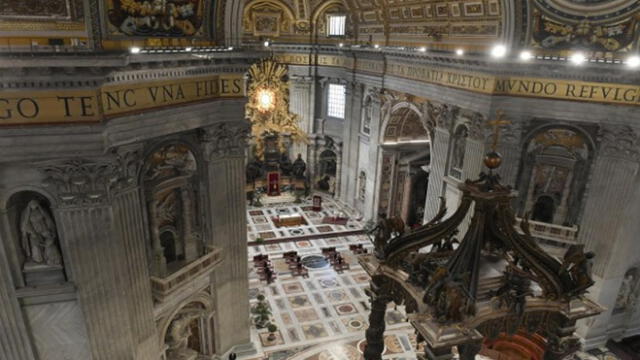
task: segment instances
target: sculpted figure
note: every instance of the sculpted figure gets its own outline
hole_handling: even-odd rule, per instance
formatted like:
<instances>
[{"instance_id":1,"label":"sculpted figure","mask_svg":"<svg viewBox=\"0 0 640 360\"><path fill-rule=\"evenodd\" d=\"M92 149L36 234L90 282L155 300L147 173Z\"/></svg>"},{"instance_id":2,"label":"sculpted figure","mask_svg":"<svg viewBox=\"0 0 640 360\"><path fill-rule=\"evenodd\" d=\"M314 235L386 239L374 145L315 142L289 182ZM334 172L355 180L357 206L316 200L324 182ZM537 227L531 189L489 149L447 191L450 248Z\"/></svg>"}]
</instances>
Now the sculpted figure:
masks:
<instances>
[{"instance_id":1,"label":"sculpted figure","mask_svg":"<svg viewBox=\"0 0 640 360\"><path fill-rule=\"evenodd\" d=\"M571 245L565 254L562 265L560 270L560 274L568 274L573 282L573 288L570 295L578 295L584 293L594 282L591 276L592 260L595 255L593 252L584 253L584 245L580 244L581 245Z\"/></svg>"},{"instance_id":2,"label":"sculpted figure","mask_svg":"<svg viewBox=\"0 0 640 360\"><path fill-rule=\"evenodd\" d=\"M378 222L374 228L370 230L370 233L374 234L374 244L375 252L381 257L384 251L384 247L390 239L392 234L392 230L389 223L385 213L380 213Z\"/></svg>"},{"instance_id":3,"label":"sculpted figure","mask_svg":"<svg viewBox=\"0 0 640 360\"><path fill-rule=\"evenodd\" d=\"M22 249L23 249L27 262L31 261L40 264L56 266L61 264L61 256L57 244L57 234L54 221L37 200L31 200L21 215L21 221L20 225Z\"/></svg>"},{"instance_id":4,"label":"sculpted figure","mask_svg":"<svg viewBox=\"0 0 640 360\"><path fill-rule=\"evenodd\" d=\"M189 337L192 335L190 326L193 321L198 318L198 314L192 313L188 313L179 316L177 319L173 321L166 337L166 343L169 348L167 352L170 358L178 360L193 360L198 356L197 352L189 348L188 345Z\"/></svg>"},{"instance_id":5,"label":"sculpted figure","mask_svg":"<svg viewBox=\"0 0 640 360\"><path fill-rule=\"evenodd\" d=\"M300 155L299 153L297 158L293 163L292 168L292 172L295 177L299 179L304 178L304 174L306 170L306 165L304 161L301 154Z\"/></svg>"}]
</instances>

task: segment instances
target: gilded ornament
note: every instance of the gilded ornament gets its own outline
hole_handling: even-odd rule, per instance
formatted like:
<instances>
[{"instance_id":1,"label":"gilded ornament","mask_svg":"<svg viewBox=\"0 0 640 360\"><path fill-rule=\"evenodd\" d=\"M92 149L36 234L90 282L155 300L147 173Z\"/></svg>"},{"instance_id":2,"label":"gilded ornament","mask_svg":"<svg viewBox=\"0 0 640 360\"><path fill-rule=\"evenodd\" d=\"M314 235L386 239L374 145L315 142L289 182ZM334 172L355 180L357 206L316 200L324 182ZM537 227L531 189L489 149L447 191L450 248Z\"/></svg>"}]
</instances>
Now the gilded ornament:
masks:
<instances>
[{"instance_id":1,"label":"gilded ornament","mask_svg":"<svg viewBox=\"0 0 640 360\"><path fill-rule=\"evenodd\" d=\"M261 61L253 65L249 70L250 78L248 92L249 98L246 107L246 114L252 125L251 133L256 145L256 156L260 159L264 158L265 145L264 141L265 135L276 134L289 136L294 143L308 143L308 135L299 127L297 115L289 113L289 89L287 81L287 67L270 58ZM279 138L279 146L283 152L285 145Z\"/></svg>"}]
</instances>

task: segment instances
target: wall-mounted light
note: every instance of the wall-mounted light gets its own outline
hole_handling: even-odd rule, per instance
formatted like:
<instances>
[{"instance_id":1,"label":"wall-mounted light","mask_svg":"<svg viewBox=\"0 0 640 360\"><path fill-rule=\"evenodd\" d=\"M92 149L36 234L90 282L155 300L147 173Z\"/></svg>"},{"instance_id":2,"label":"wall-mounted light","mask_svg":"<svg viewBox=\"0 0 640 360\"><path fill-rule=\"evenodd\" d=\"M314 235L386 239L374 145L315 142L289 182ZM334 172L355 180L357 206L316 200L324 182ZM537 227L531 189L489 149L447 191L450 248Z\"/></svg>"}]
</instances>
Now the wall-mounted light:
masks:
<instances>
[{"instance_id":1,"label":"wall-mounted light","mask_svg":"<svg viewBox=\"0 0 640 360\"><path fill-rule=\"evenodd\" d=\"M230 46L226 49L230 51L234 50L233 46Z\"/></svg>"},{"instance_id":2,"label":"wall-mounted light","mask_svg":"<svg viewBox=\"0 0 640 360\"><path fill-rule=\"evenodd\" d=\"M493 47L491 51L491 56L495 58L500 58L504 57L507 53L507 49L506 46L502 45L497 45Z\"/></svg>"},{"instance_id":3,"label":"wall-mounted light","mask_svg":"<svg viewBox=\"0 0 640 360\"><path fill-rule=\"evenodd\" d=\"M569 61L575 65L580 65L586 61L587 60L585 56L580 52L576 52L569 57Z\"/></svg>"},{"instance_id":4,"label":"wall-mounted light","mask_svg":"<svg viewBox=\"0 0 640 360\"><path fill-rule=\"evenodd\" d=\"M520 53L519 58L522 59L520 60L527 61L533 58L533 54L530 51L524 50Z\"/></svg>"},{"instance_id":5,"label":"wall-mounted light","mask_svg":"<svg viewBox=\"0 0 640 360\"><path fill-rule=\"evenodd\" d=\"M640 56L636 55L634 55L627 58L625 62L627 66L632 68L636 68L640 66Z\"/></svg>"},{"instance_id":6,"label":"wall-mounted light","mask_svg":"<svg viewBox=\"0 0 640 360\"><path fill-rule=\"evenodd\" d=\"M464 54L464 50L460 48L458 49L456 49L455 54L459 56L465 55Z\"/></svg>"},{"instance_id":7,"label":"wall-mounted light","mask_svg":"<svg viewBox=\"0 0 640 360\"><path fill-rule=\"evenodd\" d=\"M377 49L379 49L379 45L378 44L374 44L374 48Z\"/></svg>"},{"instance_id":8,"label":"wall-mounted light","mask_svg":"<svg viewBox=\"0 0 640 360\"><path fill-rule=\"evenodd\" d=\"M270 42L269 40L265 40L263 44L265 46L263 47L268 47L270 46Z\"/></svg>"},{"instance_id":9,"label":"wall-mounted light","mask_svg":"<svg viewBox=\"0 0 640 360\"><path fill-rule=\"evenodd\" d=\"M194 49L191 47L186 47L185 50L186 52L190 52Z\"/></svg>"},{"instance_id":10,"label":"wall-mounted light","mask_svg":"<svg viewBox=\"0 0 640 360\"><path fill-rule=\"evenodd\" d=\"M426 47L422 47L418 48L418 51L421 52L426 52L427 48L426 50Z\"/></svg>"},{"instance_id":11,"label":"wall-mounted light","mask_svg":"<svg viewBox=\"0 0 640 360\"><path fill-rule=\"evenodd\" d=\"M139 47L131 47L129 50L131 54L139 54L141 50Z\"/></svg>"},{"instance_id":12,"label":"wall-mounted light","mask_svg":"<svg viewBox=\"0 0 640 360\"><path fill-rule=\"evenodd\" d=\"M337 45L341 48L344 46L344 43L341 42Z\"/></svg>"}]
</instances>

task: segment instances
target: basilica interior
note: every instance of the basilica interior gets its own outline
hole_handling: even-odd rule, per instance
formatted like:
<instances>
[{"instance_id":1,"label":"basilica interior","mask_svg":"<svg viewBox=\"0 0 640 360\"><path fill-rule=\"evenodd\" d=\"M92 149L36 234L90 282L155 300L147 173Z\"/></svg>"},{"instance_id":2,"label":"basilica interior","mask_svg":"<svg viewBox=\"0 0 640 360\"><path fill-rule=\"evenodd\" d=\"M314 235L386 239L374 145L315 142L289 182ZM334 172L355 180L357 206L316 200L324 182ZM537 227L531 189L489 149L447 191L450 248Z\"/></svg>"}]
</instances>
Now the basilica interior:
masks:
<instances>
[{"instance_id":1,"label":"basilica interior","mask_svg":"<svg viewBox=\"0 0 640 360\"><path fill-rule=\"evenodd\" d=\"M640 1L632 0L0 0L0 360L451 360L639 360L640 356L640 102Z\"/></svg>"}]
</instances>

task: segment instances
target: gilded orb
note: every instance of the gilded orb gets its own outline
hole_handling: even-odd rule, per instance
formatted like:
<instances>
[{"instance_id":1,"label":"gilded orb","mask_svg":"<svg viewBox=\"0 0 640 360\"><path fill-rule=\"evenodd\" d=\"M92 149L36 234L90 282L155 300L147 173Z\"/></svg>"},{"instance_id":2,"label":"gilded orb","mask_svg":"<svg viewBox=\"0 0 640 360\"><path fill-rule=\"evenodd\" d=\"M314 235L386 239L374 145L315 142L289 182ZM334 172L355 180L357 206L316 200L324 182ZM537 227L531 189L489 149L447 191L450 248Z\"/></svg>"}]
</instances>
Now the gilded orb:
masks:
<instances>
[{"instance_id":1,"label":"gilded orb","mask_svg":"<svg viewBox=\"0 0 640 360\"><path fill-rule=\"evenodd\" d=\"M485 155L484 160L485 165L490 169L495 169L499 167L501 165L502 159L501 155L498 152L492 151Z\"/></svg>"}]
</instances>

